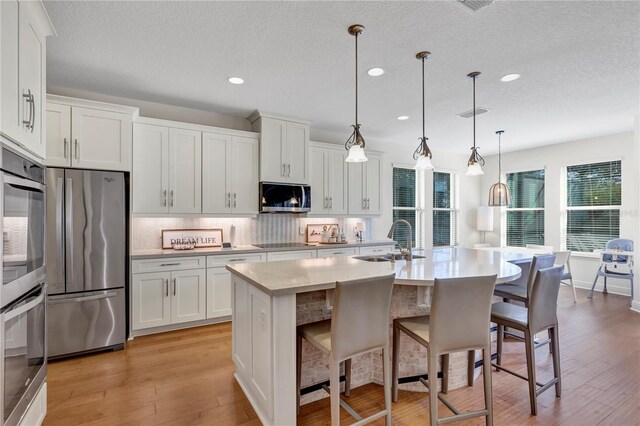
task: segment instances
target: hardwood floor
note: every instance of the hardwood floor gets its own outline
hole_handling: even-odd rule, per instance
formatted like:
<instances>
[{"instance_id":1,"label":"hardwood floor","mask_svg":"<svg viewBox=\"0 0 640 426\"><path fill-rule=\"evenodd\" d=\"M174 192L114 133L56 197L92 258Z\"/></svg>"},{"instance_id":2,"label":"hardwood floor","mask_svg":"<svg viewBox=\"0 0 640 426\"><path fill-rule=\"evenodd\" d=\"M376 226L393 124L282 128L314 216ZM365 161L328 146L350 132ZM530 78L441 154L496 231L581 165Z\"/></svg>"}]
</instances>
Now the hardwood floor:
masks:
<instances>
[{"instance_id":1,"label":"hardwood floor","mask_svg":"<svg viewBox=\"0 0 640 426\"><path fill-rule=\"evenodd\" d=\"M233 377L234 366L231 360L231 327L228 323L138 338L128 344L124 351L100 354L50 363L48 378L49 389L48 410L44 425L260 425L258 418ZM629 310L627 297L597 293L592 301L586 299L586 291L578 290L578 304L573 303L569 288L563 286L558 307L563 394L557 399L552 389L538 397L539 416L530 416L526 382L503 372L493 374L495 425L640 425L640 315ZM427 393L400 392L399 403L393 404L393 421L395 425L429 424ZM370 384L353 390L348 402L363 415L379 410L383 406L382 386ZM298 420L301 425L330 425L329 400L325 399L302 407ZM481 380L477 380L475 386L450 392L449 399L462 411L482 406L483 398ZM506 340L504 365L526 373L523 343ZM552 373L551 358L546 347L536 350L538 375L544 382ZM342 409L342 423L347 424L354 422ZM484 424L482 417L458 424ZM449 413L440 402L439 414Z\"/></svg>"}]
</instances>

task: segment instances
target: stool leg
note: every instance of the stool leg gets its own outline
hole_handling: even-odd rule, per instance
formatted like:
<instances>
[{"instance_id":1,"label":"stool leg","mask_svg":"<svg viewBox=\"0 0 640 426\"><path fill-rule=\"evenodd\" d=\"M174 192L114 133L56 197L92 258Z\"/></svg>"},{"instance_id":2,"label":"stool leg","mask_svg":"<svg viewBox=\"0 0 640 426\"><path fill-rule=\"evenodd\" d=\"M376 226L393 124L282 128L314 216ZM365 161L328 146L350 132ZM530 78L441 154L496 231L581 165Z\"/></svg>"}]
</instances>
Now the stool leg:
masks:
<instances>
[{"instance_id":1,"label":"stool leg","mask_svg":"<svg viewBox=\"0 0 640 426\"><path fill-rule=\"evenodd\" d=\"M340 406L339 402L340 398L340 362L334 361L332 358L330 361L330 398L331 418L331 422L332 426L336 426L340 424Z\"/></svg>"},{"instance_id":2,"label":"stool leg","mask_svg":"<svg viewBox=\"0 0 640 426\"><path fill-rule=\"evenodd\" d=\"M491 361L491 354L490 347L482 350L483 364L482 374L483 374L484 391L485 401L485 406L488 412L486 419L486 426L493 426L493 416L492 393L492 380L490 367Z\"/></svg>"},{"instance_id":3,"label":"stool leg","mask_svg":"<svg viewBox=\"0 0 640 426\"><path fill-rule=\"evenodd\" d=\"M448 391L449 368L450 363L449 360L449 354L444 354L442 357L442 364L441 369L442 373L441 392L446 394Z\"/></svg>"},{"instance_id":4,"label":"stool leg","mask_svg":"<svg viewBox=\"0 0 640 426\"><path fill-rule=\"evenodd\" d=\"M501 365L502 355L503 346L504 334L504 326L500 324L497 324L497 356L496 363L497 365Z\"/></svg>"},{"instance_id":5,"label":"stool leg","mask_svg":"<svg viewBox=\"0 0 640 426\"><path fill-rule=\"evenodd\" d=\"M400 330L394 322L393 330L392 365L392 398L393 402L398 402L398 386L399 364L399 356L400 334Z\"/></svg>"},{"instance_id":6,"label":"stool leg","mask_svg":"<svg viewBox=\"0 0 640 426\"><path fill-rule=\"evenodd\" d=\"M348 397L349 395L350 397L351 379L352 361L350 357L349 359L345 360L344 366L345 378L345 386L344 395Z\"/></svg>"},{"instance_id":7,"label":"stool leg","mask_svg":"<svg viewBox=\"0 0 640 426\"><path fill-rule=\"evenodd\" d=\"M551 336L552 354L553 362L554 376L557 380L556 385L555 383L556 396L559 397L561 396L561 377L560 364L559 341L559 336L557 324L554 327L549 329Z\"/></svg>"},{"instance_id":8,"label":"stool leg","mask_svg":"<svg viewBox=\"0 0 640 426\"><path fill-rule=\"evenodd\" d=\"M385 404L386 416L386 426L392 426L391 403L391 387L389 350L388 346L382 349L383 375L383 384Z\"/></svg>"},{"instance_id":9,"label":"stool leg","mask_svg":"<svg viewBox=\"0 0 640 426\"><path fill-rule=\"evenodd\" d=\"M299 335L297 335L296 356L296 385L297 395L296 393L297 398L296 402L297 414L299 414L300 408L300 403L301 375L302 353L302 337Z\"/></svg>"},{"instance_id":10,"label":"stool leg","mask_svg":"<svg viewBox=\"0 0 640 426\"><path fill-rule=\"evenodd\" d=\"M474 382L475 364L475 350L470 350L469 352L468 350L467 368L467 372L468 386L473 386Z\"/></svg>"},{"instance_id":11,"label":"stool leg","mask_svg":"<svg viewBox=\"0 0 640 426\"><path fill-rule=\"evenodd\" d=\"M537 391L535 367L535 348L532 335L530 330L525 331L525 346L528 376L529 391L531 410L531 415L537 415Z\"/></svg>"},{"instance_id":12,"label":"stool leg","mask_svg":"<svg viewBox=\"0 0 640 426\"><path fill-rule=\"evenodd\" d=\"M437 375L437 368L438 356L432 353L431 349L429 347L428 364L428 374L429 394L430 416L430 425L438 425L438 417L437 412L438 402Z\"/></svg>"}]
</instances>

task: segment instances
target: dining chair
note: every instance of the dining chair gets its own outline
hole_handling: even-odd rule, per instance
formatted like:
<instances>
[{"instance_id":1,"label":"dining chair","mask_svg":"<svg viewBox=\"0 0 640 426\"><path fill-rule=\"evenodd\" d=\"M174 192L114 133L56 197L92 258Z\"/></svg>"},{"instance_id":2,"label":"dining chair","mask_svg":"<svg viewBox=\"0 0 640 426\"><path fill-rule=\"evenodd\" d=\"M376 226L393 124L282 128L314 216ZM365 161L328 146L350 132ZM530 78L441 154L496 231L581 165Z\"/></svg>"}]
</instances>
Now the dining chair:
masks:
<instances>
[{"instance_id":1,"label":"dining chair","mask_svg":"<svg viewBox=\"0 0 640 426\"><path fill-rule=\"evenodd\" d=\"M427 361L428 379L419 379L429 390L430 424L434 425L483 416L488 426L493 424L492 392L490 361L491 356L490 347L491 343L489 329L492 297L497 275L487 276L443 279L435 279L430 315L395 319L393 323L393 357L392 380L392 399L397 402L398 396L400 353L400 334L403 333L427 349ZM481 349L483 356L483 373L485 408L464 413L456 409L442 394L448 392L448 378L449 354L464 351L468 352L468 364L475 363L475 349ZM438 418L438 399L455 414L442 418ZM442 393L438 393L437 370L438 359L442 355ZM473 384L473 368L468 368L468 383Z\"/></svg>"},{"instance_id":2,"label":"dining chair","mask_svg":"<svg viewBox=\"0 0 640 426\"><path fill-rule=\"evenodd\" d=\"M534 255L530 265L530 268L525 277L524 264L520 265L523 270L520 278L512 283L502 284L497 285L494 294L495 296L502 297L505 302L509 300L518 301L527 305L531 286L535 278L537 271L544 268L548 268L553 266L556 258L556 254L546 254L544 255Z\"/></svg>"},{"instance_id":3,"label":"dining chair","mask_svg":"<svg viewBox=\"0 0 640 426\"><path fill-rule=\"evenodd\" d=\"M537 396L551 387L555 385L556 396L561 397L561 380L557 309L557 302L560 283L563 272L563 265L538 270L531 288L528 307L503 302L493 303L491 310L491 322L497 323L497 361L491 364L498 370L504 371L528 382L531 411L531 415L537 415ZM504 330L507 326L514 329L522 331L524 335L527 370L527 375L525 376L503 366L501 361L503 350ZM537 382L536 375L534 335L545 330L549 331L553 366L553 378L544 384Z\"/></svg>"},{"instance_id":4,"label":"dining chair","mask_svg":"<svg viewBox=\"0 0 640 426\"><path fill-rule=\"evenodd\" d=\"M578 302L577 301L576 292L572 277L570 262L571 253L570 249L565 251L556 251L555 253L556 255L555 266L564 266L563 273L561 284L568 285L572 288L573 293L574 303Z\"/></svg>"},{"instance_id":5,"label":"dining chair","mask_svg":"<svg viewBox=\"0 0 640 426\"><path fill-rule=\"evenodd\" d=\"M389 349L389 318L391 298L395 274L391 274L383 277L337 282L334 297L332 319L297 326L297 406L299 410L300 400L302 340L306 340L329 358L329 368L330 372L329 387L322 386L330 395L331 425L340 425L340 405L358 421L354 424L364 424L382 417L386 417L386 425L391 426L391 389ZM351 375L350 359L355 356L382 349L383 373L383 385L385 409L364 418L359 415L344 401L340 398L340 363L345 361L345 375L350 382ZM345 395L348 396L350 383L345 382Z\"/></svg>"},{"instance_id":6,"label":"dining chair","mask_svg":"<svg viewBox=\"0 0 640 426\"><path fill-rule=\"evenodd\" d=\"M600 252L600 259L601 262L592 286L587 298L592 300L595 287L600 276L604 277L604 283L603 294L608 294L607 287L607 278L626 279L630 281L630 286L631 296L630 303L632 303L634 294L634 286L633 255L616 255L615 251L633 252L634 248L634 244L632 240L626 239L615 239L607 241L605 250L610 252Z\"/></svg>"}]
</instances>

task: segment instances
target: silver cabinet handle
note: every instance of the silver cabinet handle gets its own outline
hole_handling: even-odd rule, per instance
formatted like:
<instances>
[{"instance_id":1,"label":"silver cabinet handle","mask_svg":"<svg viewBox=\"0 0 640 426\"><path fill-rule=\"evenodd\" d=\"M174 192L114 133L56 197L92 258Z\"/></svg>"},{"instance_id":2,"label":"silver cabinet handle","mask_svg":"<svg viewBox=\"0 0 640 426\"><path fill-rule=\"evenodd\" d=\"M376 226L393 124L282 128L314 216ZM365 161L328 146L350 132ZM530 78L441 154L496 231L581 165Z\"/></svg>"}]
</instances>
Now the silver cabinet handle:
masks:
<instances>
[{"instance_id":1,"label":"silver cabinet handle","mask_svg":"<svg viewBox=\"0 0 640 426\"><path fill-rule=\"evenodd\" d=\"M79 144L77 139L74 140L75 144L75 154L74 156L77 161L79 158Z\"/></svg>"},{"instance_id":2,"label":"silver cabinet handle","mask_svg":"<svg viewBox=\"0 0 640 426\"><path fill-rule=\"evenodd\" d=\"M166 279L164 280L165 284L165 297L168 297L169 295L169 279Z\"/></svg>"},{"instance_id":3,"label":"silver cabinet handle","mask_svg":"<svg viewBox=\"0 0 640 426\"><path fill-rule=\"evenodd\" d=\"M285 177L286 177L286 164L284 163L282 163L282 176Z\"/></svg>"},{"instance_id":4,"label":"silver cabinet handle","mask_svg":"<svg viewBox=\"0 0 640 426\"><path fill-rule=\"evenodd\" d=\"M32 106L33 100L32 95L30 89L27 89L27 93L23 93L23 98L25 98L27 103L29 104L29 116L28 120L23 120L23 123L27 129L30 129L32 124L33 114L33 104Z\"/></svg>"},{"instance_id":5,"label":"silver cabinet handle","mask_svg":"<svg viewBox=\"0 0 640 426\"><path fill-rule=\"evenodd\" d=\"M63 141L63 155L64 159L67 159L67 151L68 143L67 138L64 138Z\"/></svg>"},{"instance_id":6,"label":"silver cabinet handle","mask_svg":"<svg viewBox=\"0 0 640 426\"><path fill-rule=\"evenodd\" d=\"M227 193L225 194L226 196L225 207L231 208L231 193Z\"/></svg>"},{"instance_id":7,"label":"silver cabinet handle","mask_svg":"<svg viewBox=\"0 0 640 426\"><path fill-rule=\"evenodd\" d=\"M329 197L329 208L332 209L332 197Z\"/></svg>"},{"instance_id":8,"label":"silver cabinet handle","mask_svg":"<svg viewBox=\"0 0 640 426\"><path fill-rule=\"evenodd\" d=\"M162 267L173 266L179 266L182 264L180 263L164 263L159 265Z\"/></svg>"},{"instance_id":9,"label":"silver cabinet handle","mask_svg":"<svg viewBox=\"0 0 640 426\"><path fill-rule=\"evenodd\" d=\"M292 164L288 164L287 167L287 177L290 177L291 165Z\"/></svg>"},{"instance_id":10,"label":"silver cabinet handle","mask_svg":"<svg viewBox=\"0 0 640 426\"><path fill-rule=\"evenodd\" d=\"M362 199L362 208L363 210L366 209L366 199Z\"/></svg>"},{"instance_id":11,"label":"silver cabinet handle","mask_svg":"<svg viewBox=\"0 0 640 426\"><path fill-rule=\"evenodd\" d=\"M370 208L370 200L368 197L366 200L366 209L369 210Z\"/></svg>"},{"instance_id":12,"label":"silver cabinet handle","mask_svg":"<svg viewBox=\"0 0 640 426\"><path fill-rule=\"evenodd\" d=\"M342 255L346 253L343 251L337 251L332 253L335 255Z\"/></svg>"},{"instance_id":13,"label":"silver cabinet handle","mask_svg":"<svg viewBox=\"0 0 640 426\"><path fill-rule=\"evenodd\" d=\"M170 190L170 207L174 207L174 190Z\"/></svg>"},{"instance_id":14,"label":"silver cabinet handle","mask_svg":"<svg viewBox=\"0 0 640 426\"><path fill-rule=\"evenodd\" d=\"M328 207L328 197L325 197L324 200L324 209L327 209Z\"/></svg>"},{"instance_id":15,"label":"silver cabinet handle","mask_svg":"<svg viewBox=\"0 0 640 426\"><path fill-rule=\"evenodd\" d=\"M177 287L176 283L177 279L175 278L173 278L173 295L176 296L176 287Z\"/></svg>"},{"instance_id":16,"label":"silver cabinet handle","mask_svg":"<svg viewBox=\"0 0 640 426\"><path fill-rule=\"evenodd\" d=\"M229 259L229 262L242 262L248 260L245 258L238 258L234 259Z\"/></svg>"},{"instance_id":17,"label":"silver cabinet handle","mask_svg":"<svg viewBox=\"0 0 640 426\"><path fill-rule=\"evenodd\" d=\"M31 107L33 110L32 114L31 115L32 119L31 123L30 128L32 134L35 126L36 112L35 103L35 99L33 94L31 94Z\"/></svg>"},{"instance_id":18,"label":"silver cabinet handle","mask_svg":"<svg viewBox=\"0 0 640 426\"><path fill-rule=\"evenodd\" d=\"M162 190L162 196L161 194L162 200L162 205L163 207L167 207L167 190Z\"/></svg>"},{"instance_id":19,"label":"silver cabinet handle","mask_svg":"<svg viewBox=\"0 0 640 426\"><path fill-rule=\"evenodd\" d=\"M233 196L233 207L236 208L237 206L237 193L234 193Z\"/></svg>"}]
</instances>

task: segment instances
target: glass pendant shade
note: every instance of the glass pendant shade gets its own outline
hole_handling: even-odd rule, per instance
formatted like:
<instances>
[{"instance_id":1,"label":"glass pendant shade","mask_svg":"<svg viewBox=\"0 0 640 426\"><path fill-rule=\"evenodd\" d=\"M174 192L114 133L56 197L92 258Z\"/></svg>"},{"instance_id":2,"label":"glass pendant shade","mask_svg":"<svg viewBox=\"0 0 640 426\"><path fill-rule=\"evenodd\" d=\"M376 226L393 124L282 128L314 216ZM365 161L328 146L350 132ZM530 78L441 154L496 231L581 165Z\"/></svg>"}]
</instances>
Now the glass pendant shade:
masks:
<instances>
[{"instance_id":1,"label":"glass pendant shade","mask_svg":"<svg viewBox=\"0 0 640 426\"><path fill-rule=\"evenodd\" d=\"M489 194L488 206L507 206L511 204L511 197L509 189L507 185L499 182L491 186Z\"/></svg>"},{"instance_id":2,"label":"glass pendant shade","mask_svg":"<svg viewBox=\"0 0 640 426\"><path fill-rule=\"evenodd\" d=\"M430 157L425 155L420 155L417 160L416 162L415 169L420 170L430 170L434 168Z\"/></svg>"},{"instance_id":3,"label":"glass pendant shade","mask_svg":"<svg viewBox=\"0 0 640 426\"><path fill-rule=\"evenodd\" d=\"M484 173L479 163L475 162L473 163L468 165L468 168L466 174L468 176L474 176L483 175Z\"/></svg>"},{"instance_id":4,"label":"glass pendant shade","mask_svg":"<svg viewBox=\"0 0 640 426\"><path fill-rule=\"evenodd\" d=\"M345 161L348 162L364 162L368 161L368 160L365 154L364 150L361 145L354 145L349 148L348 155Z\"/></svg>"}]
</instances>

